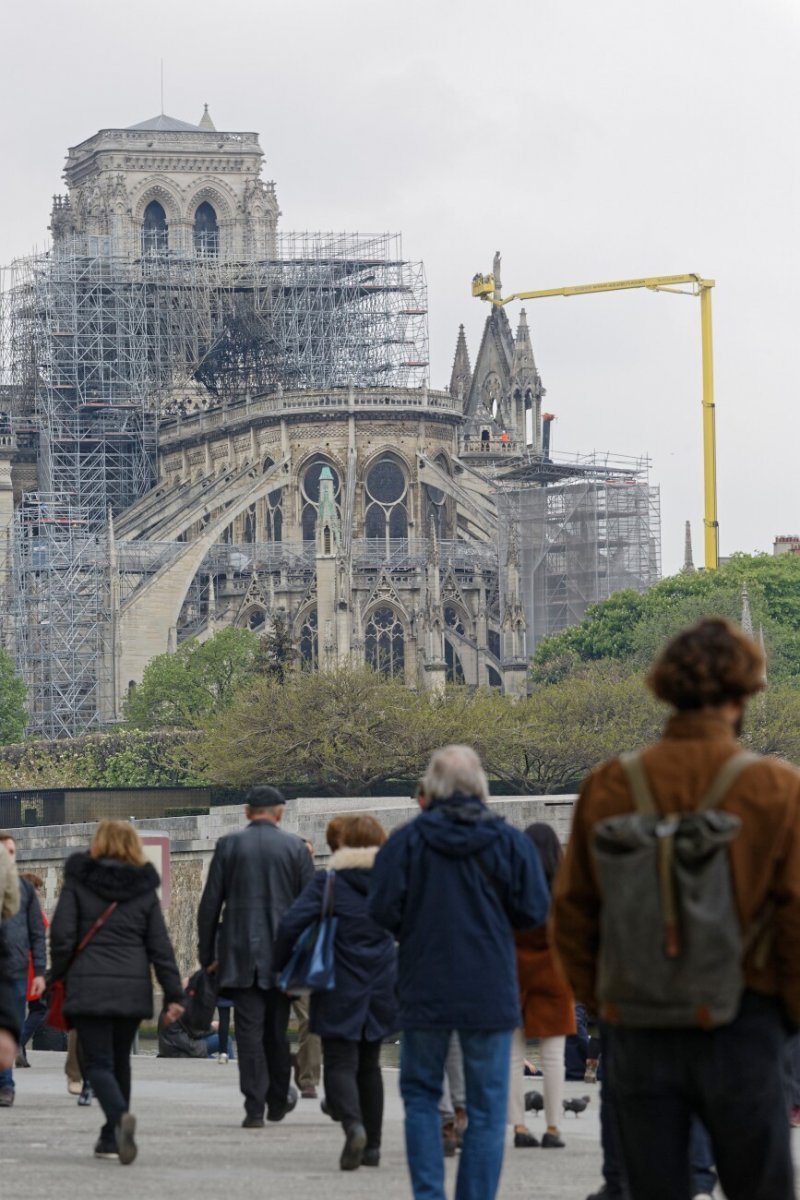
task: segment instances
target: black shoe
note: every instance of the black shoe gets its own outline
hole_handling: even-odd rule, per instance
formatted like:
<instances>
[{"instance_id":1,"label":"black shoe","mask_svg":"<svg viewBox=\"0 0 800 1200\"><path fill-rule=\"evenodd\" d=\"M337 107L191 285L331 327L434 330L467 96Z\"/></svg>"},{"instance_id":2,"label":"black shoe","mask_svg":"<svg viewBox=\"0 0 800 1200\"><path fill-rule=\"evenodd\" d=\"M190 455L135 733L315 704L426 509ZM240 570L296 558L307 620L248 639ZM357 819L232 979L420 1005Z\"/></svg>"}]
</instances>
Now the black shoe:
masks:
<instances>
[{"instance_id":1,"label":"black shoe","mask_svg":"<svg viewBox=\"0 0 800 1200\"><path fill-rule=\"evenodd\" d=\"M93 1097L93 1090L91 1086L88 1082L85 1082L81 1091L80 1095L77 1100L77 1104L80 1106L87 1106L91 1105Z\"/></svg>"},{"instance_id":2,"label":"black shoe","mask_svg":"<svg viewBox=\"0 0 800 1200\"><path fill-rule=\"evenodd\" d=\"M361 1164L366 1147L367 1137L365 1129L363 1125L355 1123L348 1130L345 1143L340 1159L340 1169L345 1170L353 1170L358 1168Z\"/></svg>"},{"instance_id":3,"label":"black shoe","mask_svg":"<svg viewBox=\"0 0 800 1200\"><path fill-rule=\"evenodd\" d=\"M549 1132L545 1132L542 1138L541 1144L542 1148L564 1148L565 1144L559 1134L554 1134Z\"/></svg>"},{"instance_id":4,"label":"black shoe","mask_svg":"<svg viewBox=\"0 0 800 1200\"><path fill-rule=\"evenodd\" d=\"M323 1113L331 1118L332 1120L337 1121L338 1119L336 1115L331 1108L326 1098L322 1098L320 1101L320 1108Z\"/></svg>"},{"instance_id":5,"label":"black shoe","mask_svg":"<svg viewBox=\"0 0 800 1200\"><path fill-rule=\"evenodd\" d=\"M263 1129L265 1125L265 1121L263 1116L251 1115L246 1115L242 1122L242 1128L249 1129Z\"/></svg>"},{"instance_id":6,"label":"black shoe","mask_svg":"<svg viewBox=\"0 0 800 1200\"><path fill-rule=\"evenodd\" d=\"M540 1143L536 1137L528 1131L524 1132L519 1132L515 1131L514 1136L514 1148L527 1148L538 1147Z\"/></svg>"},{"instance_id":7,"label":"black shoe","mask_svg":"<svg viewBox=\"0 0 800 1200\"><path fill-rule=\"evenodd\" d=\"M362 1156L361 1165L367 1167L378 1167L380 1163L380 1147L367 1147L364 1151Z\"/></svg>"},{"instance_id":8,"label":"black shoe","mask_svg":"<svg viewBox=\"0 0 800 1200\"><path fill-rule=\"evenodd\" d=\"M10 1087L0 1087L0 1107L10 1107L14 1104L15 1093L14 1088Z\"/></svg>"},{"instance_id":9,"label":"black shoe","mask_svg":"<svg viewBox=\"0 0 800 1200\"><path fill-rule=\"evenodd\" d=\"M589 1195L585 1200L627 1200L627 1196L625 1192L616 1190L610 1190L607 1184L603 1184L599 1190Z\"/></svg>"},{"instance_id":10,"label":"black shoe","mask_svg":"<svg viewBox=\"0 0 800 1200\"><path fill-rule=\"evenodd\" d=\"M94 1157L101 1159L119 1159L119 1154L116 1142L114 1140L106 1139L101 1136L94 1148Z\"/></svg>"},{"instance_id":11,"label":"black shoe","mask_svg":"<svg viewBox=\"0 0 800 1200\"><path fill-rule=\"evenodd\" d=\"M31 1065L27 1058L26 1052L24 1048L20 1048L17 1054L15 1062L15 1067L18 1069L29 1068Z\"/></svg>"},{"instance_id":12,"label":"black shoe","mask_svg":"<svg viewBox=\"0 0 800 1200\"><path fill-rule=\"evenodd\" d=\"M124 1165L129 1165L134 1161L137 1155L137 1148L135 1140L136 1118L130 1113L124 1113L117 1127L117 1141L120 1163Z\"/></svg>"},{"instance_id":13,"label":"black shoe","mask_svg":"<svg viewBox=\"0 0 800 1200\"><path fill-rule=\"evenodd\" d=\"M274 1122L279 1122L289 1113L295 1108L298 1101L298 1091L292 1086L290 1086L287 1093L286 1101L280 1105L275 1105L268 1107L266 1115L267 1121Z\"/></svg>"}]
</instances>

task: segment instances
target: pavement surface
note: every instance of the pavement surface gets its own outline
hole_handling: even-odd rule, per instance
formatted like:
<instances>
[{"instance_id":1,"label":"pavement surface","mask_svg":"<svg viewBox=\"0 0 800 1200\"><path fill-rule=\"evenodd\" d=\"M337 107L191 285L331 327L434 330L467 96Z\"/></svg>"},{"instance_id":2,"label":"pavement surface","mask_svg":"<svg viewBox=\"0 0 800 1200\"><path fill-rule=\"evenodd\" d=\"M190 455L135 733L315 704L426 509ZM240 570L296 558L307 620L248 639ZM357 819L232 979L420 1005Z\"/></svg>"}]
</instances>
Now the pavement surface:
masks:
<instances>
[{"instance_id":1,"label":"pavement surface","mask_svg":"<svg viewBox=\"0 0 800 1200\"><path fill-rule=\"evenodd\" d=\"M337 1165L343 1139L339 1126L321 1113L318 1101L303 1100L283 1122L254 1132L241 1129L243 1112L236 1063L221 1065L214 1060L172 1060L144 1054L134 1057L132 1111L137 1115L139 1156L132 1166L94 1159L92 1151L103 1118L97 1104L80 1108L66 1090L62 1053L29 1052L32 1069L16 1071L17 1093L14 1107L0 1110L0 1195L67 1200L150 1200L252 1200L253 1196L286 1200L411 1200L403 1146L402 1113L396 1068L384 1067L386 1102L381 1168L342 1173ZM564 1150L514 1149L509 1134L499 1200L582 1200L600 1184L598 1087L580 1083L566 1083L565 1096L591 1095L591 1103L579 1118L567 1113L562 1123ZM447 1191L452 1197L457 1160L447 1160ZM544 1130L544 1116L529 1114L529 1128L539 1136ZM800 1131L795 1131L795 1157L800 1149ZM541 1081L531 1080L529 1086L541 1089ZM714 1200L725 1200L717 1190Z\"/></svg>"},{"instance_id":2,"label":"pavement surface","mask_svg":"<svg viewBox=\"0 0 800 1200\"><path fill-rule=\"evenodd\" d=\"M137 1117L138 1160L129 1167L94 1158L92 1152L102 1119L97 1101L85 1109L67 1094L62 1054L29 1051L32 1069L16 1071L17 1093L14 1107L0 1110L0 1190L3 1196L71 1200L155 1198L162 1200L251 1200L255 1196L287 1200L373 1200L411 1200L402 1139L402 1106L398 1092L398 1071L384 1069L386 1106L381 1167L344 1173L337 1166L343 1138L340 1128L320 1112L318 1101L303 1100L283 1122L255 1132L241 1129L243 1112L236 1063L221 1065L214 1060L171 1060L142 1055L134 1057L132 1108ZM579 1118L567 1113L561 1129L567 1145L564 1150L513 1149L510 1134L499 1199L582 1200L600 1183L598 1089L584 1084L565 1084L567 1096L591 1094L592 1102ZM452 1196L458 1158L447 1161L448 1194ZM538 1135L544 1131L544 1117L530 1114L529 1127Z\"/></svg>"}]
</instances>

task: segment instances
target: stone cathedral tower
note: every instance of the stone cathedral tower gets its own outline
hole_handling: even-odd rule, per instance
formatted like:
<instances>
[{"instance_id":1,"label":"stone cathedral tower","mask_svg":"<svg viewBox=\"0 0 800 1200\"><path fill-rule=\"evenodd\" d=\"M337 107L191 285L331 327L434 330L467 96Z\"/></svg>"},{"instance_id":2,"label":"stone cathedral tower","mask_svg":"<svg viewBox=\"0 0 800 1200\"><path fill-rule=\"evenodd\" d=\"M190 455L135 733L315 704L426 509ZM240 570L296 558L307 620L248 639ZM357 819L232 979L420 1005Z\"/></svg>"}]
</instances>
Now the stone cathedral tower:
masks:
<instances>
[{"instance_id":1,"label":"stone cathedral tower","mask_svg":"<svg viewBox=\"0 0 800 1200\"><path fill-rule=\"evenodd\" d=\"M112 252L132 257L165 251L180 258L202 253L228 260L274 257L278 209L274 185L259 179L264 155L256 132L217 132L206 106L198 126L162 114L125 129L104 129L68 151L64 176L68 189L67 196L55 196L50 226L55 246L76 236L110 240Z\"/></svg>"}]
</instances>

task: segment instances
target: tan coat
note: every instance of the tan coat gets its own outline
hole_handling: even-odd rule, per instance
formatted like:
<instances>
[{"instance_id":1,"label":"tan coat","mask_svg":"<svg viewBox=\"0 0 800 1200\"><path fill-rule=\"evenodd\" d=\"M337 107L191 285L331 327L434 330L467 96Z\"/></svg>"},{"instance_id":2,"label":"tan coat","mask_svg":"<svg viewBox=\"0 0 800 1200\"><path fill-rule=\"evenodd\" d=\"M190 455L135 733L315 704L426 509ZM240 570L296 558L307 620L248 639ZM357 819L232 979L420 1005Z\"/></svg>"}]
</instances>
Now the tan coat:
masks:
<instances>
[{"instance_id":1,"label":"tan coat","mask_svg":"<svg viewBox=\"0 0 800 1200\"><path fill-rule=\"evenodd\" d=\"M20 903L19 882L15 865L8 853L5 844L0 841L0 919L4 920L14 915L18 911Z\"/></svg>"},{"instance_id":2,"label":"tan coat","mask_svg":"<svg viewBox=\"0 0 800 1200\"><path fill-rule=\"evenodd\" d=\"M740 817L743 825L730 850L733 886L742 929L748 930L769 901L775 905L771 946L763 966L745 958L745 986L763 994L781 995L790 1018L800 1025L800 771L785 762L768 757L744 770L720 808ZM577 998L595 1010L595 983L601 897L592 850L592 828L601 820L634 810L632 798L619 759L598 766L583 784L575 810L570 841L555 884L551 919L554 944ZM732 729L722 719L684 712L669 720L663 738L644 751L643 762L656 803L662 811L691 811L708 788L723 762L738 749Z\"/></svg>"},{"instance_id":3,"label":"tan coat","mask_svg":"<svg viewBox=\"0 0 800 1200\"><path fill-rule=\"evenodd\" d=\"M515 936L518 972L524 1029L527 1037L547 1037L564 1036L576 1032L574 1000L571 990L550 946L546 928L541 927L533 930L517 932Z\"/></svg>"}]
</instances>

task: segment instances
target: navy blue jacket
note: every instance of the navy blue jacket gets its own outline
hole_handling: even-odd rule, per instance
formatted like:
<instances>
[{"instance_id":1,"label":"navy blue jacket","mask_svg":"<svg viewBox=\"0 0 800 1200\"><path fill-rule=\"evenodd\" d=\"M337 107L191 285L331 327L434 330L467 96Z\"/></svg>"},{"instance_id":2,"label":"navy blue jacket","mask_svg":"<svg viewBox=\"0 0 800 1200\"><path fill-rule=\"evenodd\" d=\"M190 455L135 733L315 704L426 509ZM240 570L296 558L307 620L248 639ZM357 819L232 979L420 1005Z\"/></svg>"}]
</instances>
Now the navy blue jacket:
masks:
<instances>
[{"instance_id":1,"label":"navy blue jacket","mask_svg":"<svg viewBox=\"0 0 800 1200\"><path fill-rule=\"evenodd\" d=\"M376 1041L397 1029L397 1009L395 995L396 973L396 950L394 939L369 916L367 905L371 870L376 848L342 848L332 858L329 865L335 870L334 912L338 920L335 942L336 987L330 991L311 993L309 1023L312 1032L324 1037ZM280 968L288 962L298 936L319 915L327 873L320 871L284 916L280 924L275 949L276 962Z\"/></svg>"},{"instance_id":2,"label":"navy blue jacket","mask_svg":"<svg viewBox=\"0 0 800 1200\"><path fill-rule=\"evenodd\" d=\"M6 972L12 979L28 978L29 952L32 957L35 976L44 976L46 969L46 936L41 907L34 886L27 880L19 878L20 906L16 914L2 923L7 949Z\"/></svg>"},{"instance_id":3,"label":"navy blue jacket","mask_svg":"<svg viewBox=\"0 0 800 1200\"><path fill-rule=\"evenodd\" d=\"M373 918L395 935L399 943L398 997L400 1029L444 1028L495 1031L516 1028L521 1022L515 948L511 929L541 925L547 917L549 894L537 853L531 841L492 812L476 797L456 796L434 803L411 822L396 831L380 851L373 872L369 908Z\"/></svg>"}]
</instances>

